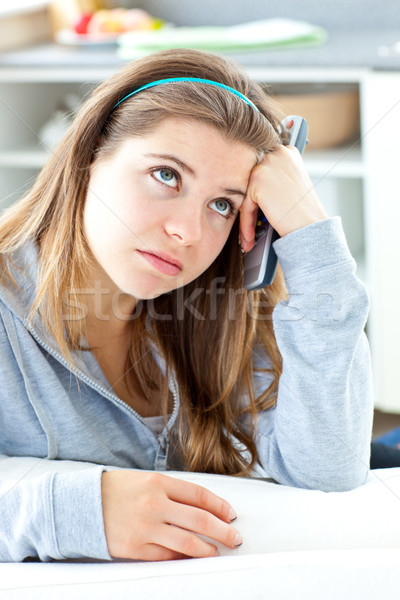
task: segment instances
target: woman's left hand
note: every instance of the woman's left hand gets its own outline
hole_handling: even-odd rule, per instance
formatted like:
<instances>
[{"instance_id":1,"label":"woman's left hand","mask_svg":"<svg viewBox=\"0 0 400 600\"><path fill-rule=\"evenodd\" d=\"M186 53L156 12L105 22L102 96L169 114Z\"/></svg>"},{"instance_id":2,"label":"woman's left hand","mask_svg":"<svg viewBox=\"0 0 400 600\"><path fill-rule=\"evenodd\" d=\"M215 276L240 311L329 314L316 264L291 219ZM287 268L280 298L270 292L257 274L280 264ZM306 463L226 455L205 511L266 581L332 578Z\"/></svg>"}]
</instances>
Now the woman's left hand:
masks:
<instances>
[{"instance_id":1,"label":"woman's left hand","mask_svg":"<svg viewBox=\"0 0 400 600\"><path fill-rule=\"evenodd\" d=\"M319 199L305 167L301 156L297 149L291 146L280 145L271 153L267 155L261 163L253 168L250 177L246 196L240 209L240 239L243 250L247 252L252 249L254 244L255 230L258 208L262 210L268 221L281 237L293 231L320 220L329 218Z\"/></svg>"}]
</instances>

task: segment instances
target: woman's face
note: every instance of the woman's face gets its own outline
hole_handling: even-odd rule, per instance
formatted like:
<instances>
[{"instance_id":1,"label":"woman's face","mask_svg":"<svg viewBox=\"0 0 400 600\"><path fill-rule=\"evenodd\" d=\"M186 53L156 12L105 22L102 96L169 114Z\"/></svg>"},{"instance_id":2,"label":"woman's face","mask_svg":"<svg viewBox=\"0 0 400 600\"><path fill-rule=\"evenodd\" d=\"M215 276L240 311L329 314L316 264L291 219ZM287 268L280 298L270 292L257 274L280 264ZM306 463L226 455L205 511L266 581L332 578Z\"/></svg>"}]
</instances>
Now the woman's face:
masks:
<instances>
[{"instance_id":1,"label":"woman's face","mask_svg":"<svg viewBox=\"0 0 400 600\"><path fill-rule=\"evenodd\" d=\"M148 135L126 139L112 155L93 163L85 207L84 222L86 239L97 264L94 276L109 288L114 288L137 299L150 299L187 284L208 268L223 248L245 195L251 170L256 161L255 151L246 145L225 139L216 129L192 120L169 118L162 121L157 129Z\"/></svg>"}]
</instances>

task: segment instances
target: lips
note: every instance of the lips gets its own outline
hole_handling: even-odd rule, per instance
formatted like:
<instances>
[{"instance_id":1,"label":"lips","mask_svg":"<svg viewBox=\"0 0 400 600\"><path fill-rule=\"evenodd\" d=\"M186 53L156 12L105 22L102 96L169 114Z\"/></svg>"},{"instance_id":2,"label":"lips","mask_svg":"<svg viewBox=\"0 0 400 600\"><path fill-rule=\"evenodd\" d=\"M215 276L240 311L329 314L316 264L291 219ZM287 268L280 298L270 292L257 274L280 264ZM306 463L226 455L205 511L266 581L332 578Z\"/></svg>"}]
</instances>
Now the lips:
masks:
<instances>
[{"instance_id":1,"label":"lips","mask_svg":"<svg viewBox=\"0 0 400 600\"><path fill-rule=\"evenodd\" d=\"M176 275L182 270L183 266L179 260L172 257L164 253L160 252L155 253L146 251L138 250L138 253L149 263L159 271L165 274L170 275Z\"/></svg>"},{"instance_id":2,"label":"lips","mask_svg":"<svg viewBox=\"0 0 400 600\"><path fill-rule=\"evenodd\" d=\"M150 254L152 254L157 257L158 257L167 262L177 266L181 271L183 267L183 264L177 259L166 254L167 253L159 252L150 252Z\"/></svg>"}]
</instances>

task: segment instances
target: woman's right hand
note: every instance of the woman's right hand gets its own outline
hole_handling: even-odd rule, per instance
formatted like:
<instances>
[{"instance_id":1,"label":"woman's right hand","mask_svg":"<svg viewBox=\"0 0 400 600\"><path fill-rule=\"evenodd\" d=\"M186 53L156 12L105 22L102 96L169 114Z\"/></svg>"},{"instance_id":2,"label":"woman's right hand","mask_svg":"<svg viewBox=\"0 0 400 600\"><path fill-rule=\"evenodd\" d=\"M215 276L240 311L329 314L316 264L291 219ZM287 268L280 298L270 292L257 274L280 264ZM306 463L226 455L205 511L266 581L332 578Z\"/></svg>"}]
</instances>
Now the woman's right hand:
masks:
<instances>
[{"instance_id":1,"label":"woman's right hand","mask_svg":"<svg viewBox=\"0 0 400 600\"><path fill-rule=\"evenodd\" d=\"M241 537L230 523L236 516L229 503L201 486L156 472L125 470L117 470L102 473L102 495L105 532L110 555L115 558L135 559L156 561L190 557L210 557L218 554L216 546L201 539L198 534L208 537L234 549L242 542Z\"/></svg>"}]
</instances>

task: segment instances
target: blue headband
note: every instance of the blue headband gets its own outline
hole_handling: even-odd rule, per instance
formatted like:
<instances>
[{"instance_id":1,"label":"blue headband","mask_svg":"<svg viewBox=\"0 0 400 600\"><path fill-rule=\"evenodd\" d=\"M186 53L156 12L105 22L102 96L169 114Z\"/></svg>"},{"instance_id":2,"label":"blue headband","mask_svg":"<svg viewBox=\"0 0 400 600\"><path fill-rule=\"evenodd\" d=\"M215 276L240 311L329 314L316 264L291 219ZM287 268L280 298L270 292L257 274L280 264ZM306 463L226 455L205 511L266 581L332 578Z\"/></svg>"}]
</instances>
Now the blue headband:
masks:
<instances>
[{"instance_id":1,"label":"blue headband","mask_svg":"<svg viewBox=\"0 0 400 600\"><path fill-rule=\"evenodd\" d=\"M259 110L253 102L245 96L238 91L224 84L214 81L206 79L191 77L174 77L165 79L157 80L146 84L133 91L120 100L114 107L114 109L116 108L127 99L136 94L146 89L159 85L168 83L185 82L194 82L201 83L218 87L227 90L242 99L246 103L259 112Z\"/></svg>"}]
</instances>

